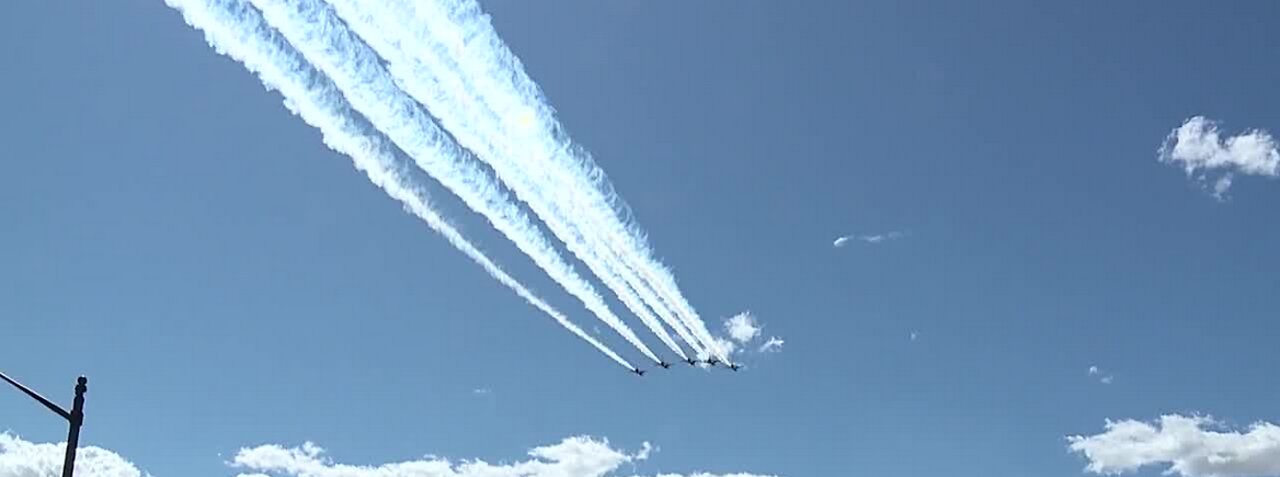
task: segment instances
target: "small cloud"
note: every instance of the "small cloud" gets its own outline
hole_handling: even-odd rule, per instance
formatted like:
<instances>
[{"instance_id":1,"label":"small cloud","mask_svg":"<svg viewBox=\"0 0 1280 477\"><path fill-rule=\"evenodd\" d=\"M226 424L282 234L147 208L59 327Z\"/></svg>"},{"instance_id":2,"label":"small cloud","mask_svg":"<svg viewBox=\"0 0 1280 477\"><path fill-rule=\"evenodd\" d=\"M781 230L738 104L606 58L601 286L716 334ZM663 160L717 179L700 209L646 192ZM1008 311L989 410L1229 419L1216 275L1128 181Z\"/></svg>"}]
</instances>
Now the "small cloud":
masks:
<instances>
[{"instance_id":1,"label":"small cloud","mask_svg":"<svg viewBox=\"0 0 1280 477\"><path fill-rule=\"evenodd\" d=\"M916 331L912 331L911 333L910 331L909 337L910 341L916 341L918 337L918 333Z\"/></svg>"},{"instance_id":2,"label":"small cloud","mask_svg":"<svg viewBox=\"0 0 1280 477\"><path fill-rule=\"evenodd\" d=\"M1106 421L1105 432L1090 436L1067 436L1069 452L1082 454L1088 462L1085 470L1096 474L1115 475L1136 472L1147 466L1168 466L1162 474L1186 477L1264 477L1280 475L1280 426L1266 422L1256 422L1243 431L1226 429L1211 417L1175 415L1162 415L1157 422L1150 423L1134 420Z\"/></svg>"},{"instance_id":3,"label":"small cloud","mask_svg":"<svg viewBox=\"0 0 1280 477\"><path fill-rule=\"evenodd\" d=\"M649 458L652 452L657 451L648 441L642 442L642 448L639 452L632 456L633 460L639 461L646 460Z\"/></svg>"},{"instance_id":4,"label":"small cloud","mask_svg":"<svg viewBox=\"0 0 1280 477\"><path fill-rule=\"evenodd\" d=\"M903 232L894 231L885 234L867 235L859 237L859 239L867 243L876 244L887 241L894 240L905 237L907 235Z\"/></svg>"},{"instance_id":5,"label":"small cloud","mask_svg":"<svg viewBox=\"0 0 1280 477\"><path fill-rule=\"evenodd\" d=\"M748 345L758 339L762 334L764 328L750 311L745 311L724 320L724 329L729 337L723 337L711 335L711 342L707 344L707 349L696 355L698 360L707 360L711 355L722 356L734 361L731 357L737 354L757 352L779 352L783 341L776 337L771 337L769 341L757 348L753 348Z\"/></svg>"},{"instance_id":6,"label":"small cloud","mask_svg":"<svg viewBox=\"0 0 1280 477\"><path fill-rule=\"evenodd\" d=\"M1222 201L1236 174L1270 177L1280 176L1280 148L1270 134L1262 130L1248 130L1238 135L1222 138L1216 121L1200 116L1194 116L1172 131L1158 150L1158 162L1182 167L1188 178L1193 179L1203 187L1212 189L1212 195Z\"/></svg>"},{"instance_id":7,"label":"small cloud","mask_svg":"<svg viewBox=\"0 0 1280 477\"><path fill-rule=\"evenodd\" d=\"M757 349L760 353L776 352L780 352L785 342L785 341L777 337L771 337Z\"/></svg>"},{"instance_id":8,"label":"small cloud","mask_svg":"<svg viewBox=\"0 0 1280 477\"><path fill-rule=\"evenodd\" d=\"M761 331L761 327L757 323L755 318L748 310L729 318L725 323L725 327L730 337L739 342L744 344L758 337Z\"/></svg>"},{"instance_id":9,"label":"small cloud","mask_svg":"<svg viewBox=\"0 0 1280 477\"><path fill-rule=\"evenodd\" d=\"M1105 372L1097 366L1093 365L1088 368L1087 374L1090 376L1100 376L1098 381L1104 384L1111 384L1114 380L1114 376L1113 376Z\"/></svg>"},{"instance_id":10,"label":"small cloud","mask_svg":"<svg viewBox=\"0 0 1280 477\"><path fill-rule=\"evenodd\" d=\"M869 244L879 244L885 242L899 239L907 236L907 232L895 231L885 233L862 235L847 235L839 237L832 243L836 247L843 247L853 240L857 240Z\"/></svg>"},{"instance_id":11,"label":"small cloud","mask_svg":"<svg viewBox=\"0 0 1280 477\"><path fill-rule=\"evenodd\" d=\"M473 394L481 396L485 396L492 395L493 391L488 388L477 388L472 391Z\"/></svg>"}]
</instances>

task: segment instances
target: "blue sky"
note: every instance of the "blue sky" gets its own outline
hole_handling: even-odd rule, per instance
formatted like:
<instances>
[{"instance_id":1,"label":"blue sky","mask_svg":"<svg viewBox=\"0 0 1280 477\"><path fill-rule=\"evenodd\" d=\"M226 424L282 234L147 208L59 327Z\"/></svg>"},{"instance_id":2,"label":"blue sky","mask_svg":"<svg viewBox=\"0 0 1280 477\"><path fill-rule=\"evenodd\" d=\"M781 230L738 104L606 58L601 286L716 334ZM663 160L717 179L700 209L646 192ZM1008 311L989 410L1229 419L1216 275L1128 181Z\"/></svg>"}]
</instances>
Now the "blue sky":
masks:
<instances>
[{"instance_id":1,"label":"blue sky","mask_svg":"<svg viewBox=\"0 0 1280 477\"><path fill-rule=\"evenodd\" d=\"M747 354L744 373L656 370L641 380L624 372L501 286L370 184L240 65L220 55L159 0L83 4L18 2L0 20L5 56L4 172L0 175L0 314L3 324L0 369L65 402L78 373L91 378L84 443L111 449L156 476L233 476L225 461L244 445L318 443L340 463L377 464L434 455L502 461L521 460L528 449L576 435L602 436L628 453L651 441L658 449L635 472L748 472L791 476L845 474L1000 476L1083 474L1087 459L1068 450L1066 436L1101 434L1106 419L1151 421L1165 414L1210 414L1233 427L1280 420L1275 374L1280 227L1272 220L1280 189L1273 177L1237 176L1225 201L1216 199L1156 154L1169 132L1196 114L1222 121L1223 135L1280 128L1276 107L1280 68L1267 58L1280 5L1256 1L1209 9L1201 2L904 4L897 2L482 2L503 38L546 93L572 137L594 154L709 327L747 309L786 344L781 353ZM447 191L431 185L441 210L499 263L587 329L595 324L584 308ZM0 427L33 442L57 442L65 431L56 419L13 392L0 393ZM895 240L831 245L836 237L906 232ZM635 363L644 359L607 331L600 335Z\"/></svg>"}]
</instances>

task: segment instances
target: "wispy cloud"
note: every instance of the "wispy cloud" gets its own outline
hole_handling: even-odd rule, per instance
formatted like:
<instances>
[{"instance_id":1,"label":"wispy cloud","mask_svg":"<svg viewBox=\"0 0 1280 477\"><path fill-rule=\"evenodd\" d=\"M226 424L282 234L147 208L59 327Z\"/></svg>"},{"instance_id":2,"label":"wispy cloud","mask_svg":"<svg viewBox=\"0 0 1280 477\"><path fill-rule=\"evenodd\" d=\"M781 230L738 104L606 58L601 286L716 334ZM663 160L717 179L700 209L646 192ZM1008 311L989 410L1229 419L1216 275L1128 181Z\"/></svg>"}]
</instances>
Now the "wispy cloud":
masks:
<instances>
[{"instance_id":1,"label":"wispy cloud","mask_svg":"<svg viewBox=\"0 0 1280 477\"><path fill-rule=\"evenodd\" d=\"M870 244L878 244L889 241L900 239L907 236L907 232L897 231L891 231L886 233L861 235L847 235L836 238L832 243L837 248L846 246L851 241L855 240Z\"/></svg>"},{"instance_id":2,"label":"wispy cloud","mask_svg":"<svg viewBox=\"0 0 1280 477\"><path fill-rule=\"evenodd\" d=\"M784 340L777 337L771 337L757 349L758 351L763 353L768 352L780 352L785 342Z\"/></svg>"},{"instance_id":3,"label":"wispy cloud","mask_svg":"<svg viewBox=\"0 0 1280 477\"><path fill-rule=\"evenodd\" d=\"M313 443L305 443L300 447L287 448L277 445L270 445L241 449L231 462L233 466L246 470L240 477L263 475L283 477L336 476L353 477L435 477L439 476L462 477L603 477L612 474L626 464L632 464L650 457L652 446L646 442L638 452L630 453L614 448L607 439L598 439L586 436L568 437L556 444L534 448L528 452L528 459L507 463L490 463L480 460L463 460L456 463L443 458L435 457L370 466L335 463L324 455L326 451ZM727 474L695 473L688 477L765 477L758 474L733 473ZM665 474L661 477L682 477L681 474Z\"/></svg>"},{"instance_id":4,"label":"wispy cloud","mask_svg":"<svg viewBox=\"0 0 1280 477\"><path fill-rule=\"evenodd\" d=\"M472 390L472 394L479 396L488 396L493 394L492 390L488 388L477 388Z\"/></svg>"},{"instance_id":5,"label":"wispy cloud","mask_svg":"<svg viewBox=\"0 0 1280 477\"><path fill-rule=\"evenodd\" d=\"M1114 380L1114 376L1106 372L1097 366L1093 365L1088 368L1087 374L1090 376L1097 376L1100 383L1105 384L1111 384Z\"/></svg>"},{"instance_id":6,"label":"wispy cloud","mask_svg":"<svg viewBox=\"0 0 1280 477\"><path fill-rule=\"evenodd\" d=\"M1246 432L1228 430L1210 417L1171 415L1164 415L1155 423L1126 420L1115 422L1107 420L1105 432L1091 436L1068 436L1070 452L1083 454L1089 462L1085 470L1098 474L1118 474L1134 472L1145 466L1168 466L1164 473L1186 477L1263 477L1280 475L1280 426L1265 422L1253 423ZM1216 432L1208 427L1218 427Z\"/></svg>"},{"instance_id":7,"label":"wispy cloud","mask_svg":"<svg viewBox=\"0 0 1280 477\"><path fill-rule=\"evenodd\" d=\"M26 441L15 435L6 432L0 434L0 477L50 477L60 475L63 463L65 443L34 443ZM78 449L77 456L76 475L80 477L142 477L146 475L132 463L112 451L93 446L83 446Z\"/></svg>"},{"instance_id":8,"label":"wispy cloud","mask_svg":"<svg viewBox=\"0 0 1280 477\"><path fill-rule=\"evenodd\" d=\"M759 336L761 329L752 313L748 311L732 316L725 323L725 327L730 337L739 342L744 344L753 340Z\"/></svg>"},{"instance_id":9,"label":"wispy cloud","mask_svg":"<svg viewBox=\"0 0 1280 477\"><path fill-rule=\"evenodd\" d=\"M1280 175L1280 149L1271 135L1265 131L1256 129L1245 131L1238 135L1223 138L1218 127L1219 122L1200 116L1194 116L1172 131L1158 150L1158 158L1160 162L1181 167L1189 178L1193 178L1204 187L1211 188L1213 196L1222 200L1237 174L1273 177Z\"/></svg>"}]
</instances>

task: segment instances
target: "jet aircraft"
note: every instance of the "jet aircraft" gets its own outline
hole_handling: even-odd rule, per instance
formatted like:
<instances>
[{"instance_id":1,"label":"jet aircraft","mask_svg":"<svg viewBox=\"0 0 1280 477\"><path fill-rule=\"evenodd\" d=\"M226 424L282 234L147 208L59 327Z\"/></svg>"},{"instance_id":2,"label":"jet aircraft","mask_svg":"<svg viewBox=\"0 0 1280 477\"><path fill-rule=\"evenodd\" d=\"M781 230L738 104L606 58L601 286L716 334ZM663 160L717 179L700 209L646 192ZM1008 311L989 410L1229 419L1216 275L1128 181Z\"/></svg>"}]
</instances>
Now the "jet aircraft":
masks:
<instances>
[{"instance_id":1,"label":"jet aircraft","mask_svg":"<svg viewBox=\"0 0 1280 477\"><path fill-rule=\"evenodd\" d=\"M646 372L638 368L635 368L631 370L631 372L639 376L643 376Z\"/></svg>"},{"instance_id":2,"label":"jet aircraft","mask_svg":"<svg viewBox=\"0 0 1280 477\"><path fill-rule=\"evenodd\" d=\"M671 365L671 363L663 362L665 361L660 361L657 365L665 369L669 369Z\"/></svg>"}]
</instances>

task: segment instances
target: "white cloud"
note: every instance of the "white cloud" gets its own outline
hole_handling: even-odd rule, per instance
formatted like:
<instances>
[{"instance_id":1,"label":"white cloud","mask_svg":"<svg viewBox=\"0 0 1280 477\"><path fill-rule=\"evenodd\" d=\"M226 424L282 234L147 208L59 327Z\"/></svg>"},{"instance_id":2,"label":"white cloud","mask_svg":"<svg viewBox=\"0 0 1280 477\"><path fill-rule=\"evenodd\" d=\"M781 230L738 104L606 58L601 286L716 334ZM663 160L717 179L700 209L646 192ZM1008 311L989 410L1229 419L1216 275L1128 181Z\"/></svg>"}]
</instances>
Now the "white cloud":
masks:
<instances>
[{"instance_id":1,"label":"white cloud","mask_svg":"<svg viewBox=\"0 0 1280 477\"><path fill-rule=\"evenodd\" d=\"M602 477L611 475L625 464L633 464L649 457L652 447L647 443L634 455L613 448L607 439L597 439L585 436L568 437L557 444L535 448L528 452L528 459L514 462L493 464L480 460L466 460L455 462L436 457L377 465L356 465L336 463L324 455L324 450L312 443L304 443L301 447L285 448L278 445L270 445L241 449L232 461L232 465L247 471L239 476L298 477ZM765 477L755 474L720 474L696 473L687 477ZM658 474L662 477L685 477L680 474Z\"/></svg>"},{"instance_id":2,"label":"white cloud","mask_svg":"<svg viewBox=\"0 0 1280 477\"><path fill-rule=\"evenodd\" d=\"M1184 170L1188 177L1192 177L1203 185L1212 182L1213 195L1221 199L1232 184L1234 176L1238 174L1274 177L1280 175L1280 149L1270 134L1262 130L1248 130L1238 135L1222 138L1217 122L1201 116L1195 116L1186 120L1182 125L1171 132L1158 151L1158 160L1163 163L1179 166Z\"/></svg>"},{"instance_id":3,"label":"white cloud","mask_svg":"<svg viewBox=\"0 0 1280 477\"><path fill-rule=\"evenodd\" d=\"M859 237L859 239L865 242L874 244L883 242L885 241L894 240L905 237L905 233L896 231L885 234L867 235Z\"/></svg>"},{"instance_id":4,"label":"white cloud","mask_svg":"<svg viewBox=\"0 0 1280 477\"><path fill-rule=\"evenodd\" d=\"M639 461L646 460L649 458L652 452L657 450L647 441L642 443L642 449L633 456L633 460Z\"/></svg>"},{"instance_id":5,"label":"white cloud","mask_svg":"<svg viewBox=\"0 0 1280 477\"><path fill-rule=\"evenodd\" d=\"M918 338L918 332L914 331L910 332L909 337L910 341L916 341Z\"/></svg>"},{"instance_id":6,"label":"white cloud","mask_svg":"<svg viewBox=\"0 0 1280 477\"><path fill-rule=\"evenodd\" d=\"M481 396L487 396L492 394L494 392L488 388L477 388L472 390L473 394Z\"/></svg>"},{"instance_id":7,"label":"white cloud","mask_svg":"<svg viewBox=\"0 0 1280 477\"><path fill-rule=\"evenodd\" d=\"M1087 374L1090 376L1099 376L1099 381L1103 384L1111 384L1114 380L1114 376L1106 373L1096 365L1093 365L1088 368Z\"/></svg>"},{"instance_id":8,"label":"white cloud","mask_svg":"<svg viewBox=\"0 0 1280 477\"><path fill-rule=\"evenodd\" d=\"M240 449L229 464L241 471L237 477L598 477L611 476L626 464L633 464L648 459L655 448L646 441L633 455L613 448L607 439L597 439L585 436L564 438L560 443L531 449L527 459L509 463L492 464L479 460L463 460L455 462L435 456L427 456L421 459L377 465L357 465L336 463L327 457L323 448L311 442L289 448L272 444ZM0 477L56 477L60 475L64 453L62 444L30 443L8 433L0 433ZM76 477L148 477L133 464L111 451L91 446L82 446L77 453ZM748 473L715 474L700 472L686 475L665 473L659 477L775 477Z\"/></svg>"},{"instance_id":9,"label":"white cloud","mask_svg":"<svg viewBox=\"0 0 1280 477\"><path fill-rule=\"evenodd\" d=\"M733 316L727 320L724 325L730 337L739 342L744 344L754 339L759 336L761 329L753 315L748 311Z\"/></svg>"},{"instance_id":10,"label":"white cloud","mask_svg":"<svg viewBox=\"0 0 1280 477\"><path fill-rule=\"evenodd\" d=\"M724 328L729 337L725 338L713 336L711 346L719 349L723 355L728 356L743 353L749 353L753 350L747 345L761 336L764 328L750 311L745 311L724 320ZM756 348L754 352L779 352L783 343L782 339L772 336L768 341ZM697 357L704 360L709 357L709 353L702 353Z\"/></svg>"},{"instance_id":11,"label":"white cloud","mask_svg":"<svg viewBox=\"0 0 1280 477\"><path fill-rule=\"evenodd\" d=\"M1136 471L1145 466L1168 466L1166 474L1177 474L1186 477L1268 477L1280 475L1280 426L1265 422L1254 423L1244 432L1221 429L1217 432L1206 427L1222 427L1210 417L1171 415L1164 415L1155 423L1147 423L1134 420L1106 421L1106 432L1091 436L1068 436L1070 451L1083 454L1089 462L1085 470L1098 474L1119 474Z\"/></svg>"},{"instance_id":12,"label":"white cloud","mask_svg":"<svg viewBox=\"0 0 1280 477\"><path fill-rule=\"evenodd\" d=\"M31 443L9 433L0 433L0 477L58 477L61 473L65 449L65 443ZM77 451L75 474L79 477L141 477L145 475L133 464L111 451L92 446L81 446Z\"/></svg>"},{"instance_id":13,"label":"white cloud","mask_svg":"<svg viewBox=\"0 0 1280 477\"><path fill-rule=\"evenodd\" d=\"M858 235L847 235L839 237L832 243L836 247L842 247L846 245L852 240L856 240L871 244L877 244L906 237L908 233L897 231L893 231L880 234Z\"/></svg>"}]
</instances>

